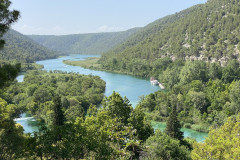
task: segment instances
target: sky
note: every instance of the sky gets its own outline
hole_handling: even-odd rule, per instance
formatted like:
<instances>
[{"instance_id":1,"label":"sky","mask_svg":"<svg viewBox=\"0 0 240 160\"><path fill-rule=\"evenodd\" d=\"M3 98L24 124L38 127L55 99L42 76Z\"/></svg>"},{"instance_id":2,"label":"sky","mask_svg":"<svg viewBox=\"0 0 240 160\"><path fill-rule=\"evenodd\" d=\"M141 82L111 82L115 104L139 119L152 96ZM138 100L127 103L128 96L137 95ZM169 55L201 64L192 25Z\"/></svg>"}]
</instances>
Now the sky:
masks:
<instances>
[{"instance_id":1,"label":"sky","mask_svg":"<svg viewBox=\"0 0 240 160\"><path fill-rule=\"evenodd\" d=\"M136 27L142 27L158 19L168 15L173 14L194 5L206 2L208 0L11 0L12 4L11 8L21 11L21 18L11 27L23 34L30 35L30 34L45 35L59 35L74 34L87 33L110 32L122 31Z\"/></svg>"}]
</instances>

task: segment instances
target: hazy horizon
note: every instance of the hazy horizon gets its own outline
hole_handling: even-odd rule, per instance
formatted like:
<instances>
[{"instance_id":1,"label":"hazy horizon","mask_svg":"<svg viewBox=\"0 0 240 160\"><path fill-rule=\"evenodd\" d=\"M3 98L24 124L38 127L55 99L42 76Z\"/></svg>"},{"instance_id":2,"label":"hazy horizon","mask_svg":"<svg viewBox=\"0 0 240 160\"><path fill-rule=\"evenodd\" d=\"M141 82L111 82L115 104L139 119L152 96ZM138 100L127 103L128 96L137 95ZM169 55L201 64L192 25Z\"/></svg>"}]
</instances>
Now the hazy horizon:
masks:
<instances>
[{"instance_id":1,"label":"hazy horizon","mask_svg":"<svg viewBox=\"0 0 240 160\"><path fill-rule=\"evenodd\" d=\"M36 0L32 1L26 0L12 0L12 4L11 8L18 9L21 13L21 17L18 22L13 25L13 29L25 35L57 35L80 34L90 33L111 32L125 31L126 30L137 27L143 27L152 22L167 15L173 14L197 4L204 3L208 0L183 1L185 0L162 1L164 0L140 1L133 0L129 1L125 0L119 1L104 0L100 1L93 0L84 2L86 1L71 0L71 4L65 0L53 0L49 1L45 0Z\"/></svg>"}]
</instances>

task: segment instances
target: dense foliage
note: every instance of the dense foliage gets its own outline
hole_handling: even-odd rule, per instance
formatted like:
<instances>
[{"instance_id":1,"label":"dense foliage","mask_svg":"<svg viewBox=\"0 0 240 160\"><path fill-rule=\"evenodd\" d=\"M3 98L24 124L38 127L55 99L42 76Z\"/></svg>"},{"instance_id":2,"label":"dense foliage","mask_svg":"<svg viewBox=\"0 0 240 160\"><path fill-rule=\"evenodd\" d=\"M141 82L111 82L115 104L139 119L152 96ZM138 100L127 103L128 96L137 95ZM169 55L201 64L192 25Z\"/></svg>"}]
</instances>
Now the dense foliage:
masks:
<instances>
[{"instance_id":1,"label":"dense foliage","mask_svg":"<svg viewBox=\"0 0 240 160\"><path fill-rule=\"evenodd\" d=\"M70 121L74 120L78 117L82 117L87 111L90 105L97 105L101 102L103 98L103 94L105 90L105 82L96 76L88 76L71 73L68 74L66 73L56 71L53 73L49 73L42 71L31 71L30 73L26 74L24 78L24 82L20 83L10 86L7 92L9 98L9 102L11 102L19 106L20 109L29 111L31 114L42 120L49 125L51 125L51 118L53 117L54 105L54 97L58 94L61 98L61 102L63 106L63 110L67 120Z\"/></svg>"},{"instance_id":2,"label":"dense foliage","mask_svg":"<svg viewBox=\"0 0 240 160\"><path fill-rule=\"evenodd\" d=\"M8 159L8 157L14 156L14 159L24 158L29 159L136 159L141 156L144 148L144 143L148 137L153 135L153 130L149 121L146 121L144 113L142 109L138 107L133 109L126 98L122 98L118 93L113 92L111 96L105 98L102 103L104 108L97 109L95 106L91 105L86 114L71 116L71 120L65 121L68 117L64 112L64 101L62 101L59 95L54 95L52 98L52 116L49 120L52 125L46 127L42 127L40 131L32 136L23 135L23 131L21 127L15 129L13 133L16 136L9 142L9 134L0 133L1 140L0 145L6 145L5 147L0 153L1 159ZM11 105L7 106L7 102L1 99L1 108L5 107L5 110L0 110L3 115L14 115L16 110L13 108L20 105ZM5 120L1 118L1 123L10 126ZM15 145L12 150L6 150L13 145ZM71 112L79 112L76 108ZM46 108L51 112L51 107ZM10 119L12 124L14 125L14 122ZM74 76L79 77L79 74ZM36 87L41 89L41 86Z\"/></svg>"},{"instance_id":3,"label":"dense foliage","mask_svg":"<svg viewBox=\"0 0 240 160\"><path fill-rule=\"evenodd\" d=\"M19 64L11 64L4 62L0 62L0 89L4 86L8 85L9 83L15 79L18 74L19 70L20 72L21 65Z\"/></svg>"},{"instance_id":4,"label":"dense foliage","mask_svg":"<svg viewBox=\"0 0 240 160\"><path fill-rule=\"evenodd\" d=\"M154 134L156 135L149 137L145 144L148 148L147 150L148 152L146 156L142 159L150 160L148 159L155 160L189 160L191 159L190 154L190 152L185 146L181 145L179 141L175 139L172 138L166 134L161 133L159 130Z\"/></svg>"},{"instance_id":5,"label":"dense foliage","mask_svg":"<svg viewBox=\"0 0 240 160\"><path fill-rule=\"evenodd\" d=\"M3 38L5 41L5 45L3 49L4 50L0 50L0 59L5 60L9 60L13 61L14 60L18 62L32 63L39 60L55 58L57 57L57 53L54 52L40 45L39 45L29 38L28 37L21 34L16 31L12 30L9 30L3 37Z\"/></svg>"},{"instance_id":6,"label":"dense foliage","mask_svg":"<svg viewBox=\"0 0 240 160\"><path fill-rule=\"evenodd\" d=\"M15 159L22 154L23 147L24 141L23 129L21 125L16 125L14 121L13 120L17 106L10 104L9 106L7 103L4 99L0 98L0 148L1 146L0 155L0 159L5 160L11 159Z\"/></svg>"},{"instance_id":7,"label":"dense foliage","mask_svg":"<svg viewBox=\"0 0 240 160\"><path fill-rule=\"evenodd\" d=\"M239 35L240 11L240 2L237 0L211 0L204 4L195 6L184 11L157 21L152 24L153 27L148 26L141 32L133 36L121 46L110 52L103 55L99 61L102 65L103 69L111 71L119 71L130 74L149 77L152 75L152 71L161 69L162 62L161 58L168 56L173 60L178 59L186 59L210 61L212 62L219 61L224 65L229 59L239 59L239 41L240 33Z\"/></svg>"},{"instance_id":8,"label":"dense foliage","mask_svg":"<svg viewBox=\"0 0 240 160\"><path fill-rule=\"evenodd\" d=\"M10 10L10 8L11 2L8 0L2 0L0 3L0 52L1 52L5 43L6 42L2 39L4 34L8 31L11 25L12 24L18 20L19 16L19 11L15 10ZM8 62L4 62L1 58L0 65L0 89L10 81L15 79L19 70L20 70L20 64L13 64L13 65Z\"/></svg>"},{"instance_id":9,"label":"dense foliage","mask_svg":"<svg viewBox=\"0 0 240 160\"><path fill-rule=\"evenodd\" d=\"M8 0L1 0L0 5L0 48L1 50L5 42L2 38L4 34L8 31L10 26L11 26L11 24L17 21L19 17L19 11L15 10L10 10L10 8L11 2Z\"/></svg>"},{"instance_id":10,"label":"dense foliage","mask_svg":"<svg viewBox=\"0 0 240 160\"><path fill-rule=\"evenodd\" d=\"M159 76L159 78L163 84L168 88L168 92L159 91L151 94L143 98L140 103L145 110L150 114L148 118L161 121L165 121L170 114L173 107L176 106L176 110L178 114L178 117L184 127L190 128L201 131L208 131L209 126L213 126L216 127L222 125L229 116L237 115L239 112L239 99L238 97L240 93L240 72L239 63L235 60L228 62L227 67L222 67L217 63L208 63L203 61L183 62L176 61L171 63Z\"/></svg>"},{"instance_id":11,"label":"dense foliage","mask_svg":"<svg viewBox=\"0 0 240 160\"><path fill-rule=\"evenodd\" d=\"M174 107L176 106L172 107L172 110L168 118L166 127L165 132L167 135L180 141L181 143L183 139L183 133L184 132L180 131L181 127L180 123L177 117L176 107Z\"/></svg>"},{"instance_id":12,"label":"dense foliage","mask_svg":"<svg viewBox=\"0 0 240 160\"><path fill-rule=\"evenodd\" d=\"M79 34L69 35L56 36L52 35L28 35L28 37L32 39L36 42L44 46L53 50L58 51L65 54L101 54L108 51L117 45L121 43L138 30L138 28L134 28L129 30L120 32L100 33Z\"/></svg>"},{"instance_id":13,"label":"dense foliage","mask_svg":"<svg viewBox=\"0 0 240 160\"><path fill-rule=\"evenodd\" d=\"M204 143L198 143L194 144L194 149L192 152L192 159L195 160L204 159L202 160L213 159L221 159L225 160L230 159L239 159L240 157L240 143L239 139L240 129L240 115L236 116L238 117L233 118L229 118L227 122L222 126L221 127L216 129L212 129L209 134L209 135L208 139L207 137Z\"/></svg>"},{"instance_id":14,"label":"dense foliage","mask_svg":"<svg viewBox=\"0 0 240 160\"><path fill-rule=\"evenodd\" d=\"M0 159L15 159L19 157L21 155L23 147L22 146L24 141L23 128L19 125L15 125L15 122L13 121L17 108L16 106L12 104L8 105L8 104L4 99L0 98L0 145L1 149L0 154ZM12 23L16 21L17 20L19 16L19 12L15 10L11 11L10 8L11 2L8 0L4 0L0 1L0 49L2 49L5 43L5 42L2 38L3 34L5 34L8 30ZM12 65L8 62L2 62L1 60L0 65L0 93L2 93L2 89L9 84L9 82L13 81L17 75L19 70L20 70L20 65L18 64Z\"/></svg>"}]
</instances>

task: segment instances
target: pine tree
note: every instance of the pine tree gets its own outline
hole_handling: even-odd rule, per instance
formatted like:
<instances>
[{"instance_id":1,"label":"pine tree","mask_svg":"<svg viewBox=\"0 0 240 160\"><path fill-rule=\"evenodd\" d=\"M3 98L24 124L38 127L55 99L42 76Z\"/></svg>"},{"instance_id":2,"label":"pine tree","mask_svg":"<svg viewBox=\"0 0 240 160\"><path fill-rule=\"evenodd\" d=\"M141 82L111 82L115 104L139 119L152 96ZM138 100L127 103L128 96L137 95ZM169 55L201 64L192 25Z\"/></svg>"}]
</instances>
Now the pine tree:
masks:
<instances>
[{"instance_id":1,"label":"pine tree","mask_svg":"<svg viewBox=\"0 0 240 160\"><path fill-rule=\"evenodd\" d=\"M7 32L10 27L10 25L18 20L19 16L20 16L19 11L14 10L12 11L9 10L11 3L9 0L1 0L0 5L0 38L2 38L3 34ZM5 42L3 41L5 40L0 39L0 49L2 48Z\"/></svg>"},{"instance_id":2,"label":"pine tree","mask_svg":"<svg viewBox=\"0 0 240 160\"><path fill-rule=\"evenodd\" d=\"M166 134L173 138L180 140L182 143L184 136L183 138L183 133L184 132L180 131L181 127L180 123L177 117L176 107L173 107L172 111L167 121L167 125L165 131Z\"/></svg>"},{"instance_id":3,"label":"pine tree","mask_svg":"<svg viewBox=\"0 0 240 160\"><path fill-rule=\"evenodd\" d=\"M61 99L59 95L56 95L53 99L54 106L53 111L54 109L53 125L55 127L64 125L65 117L62 110L62 106Z\"/></svg>"},{"instance_id":4,"label":"pine tree","mask_svg":"<svg viewBox=\"0 0 240 160\"><path fill-rule=\"evenodd\" d=\"M2 38L4 34L8 31L12 23L16 22L18 19L20 15L19 11L13 10L11 12L10 8L11 2L8 0L1 0L0 3L0 50L3 49L5 42ZM20 64L12 65L1 62L0 65L0 88L1 88L6 85L5 83L9 81L14 80L20 70Z\"/></svg>"}]
</instances>

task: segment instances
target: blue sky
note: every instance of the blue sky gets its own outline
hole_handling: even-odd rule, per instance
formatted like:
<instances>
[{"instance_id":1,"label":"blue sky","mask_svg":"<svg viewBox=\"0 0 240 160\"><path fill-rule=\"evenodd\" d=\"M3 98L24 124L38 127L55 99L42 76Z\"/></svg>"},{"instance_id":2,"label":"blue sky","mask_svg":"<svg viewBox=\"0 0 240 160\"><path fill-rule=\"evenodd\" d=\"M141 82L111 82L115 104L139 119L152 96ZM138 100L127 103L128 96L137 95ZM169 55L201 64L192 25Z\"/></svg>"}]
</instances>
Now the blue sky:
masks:
<instances>
[{"instance_id":1,"label":"blue sky","mask_svg":"<svg viewBox=\"0 0 240 160\"><path fill-rule=\"evenodd\" d=\"M135 27L142 27L164 16L175 13L192 6L196 4L204 3L208 0L12 0L12 8L19 10L21 13L21 17L17 23L12 26L12 28L24 34L58 35L85 33L105 32L120 31L129 29Z\"/></svg>"}]
</instances>

